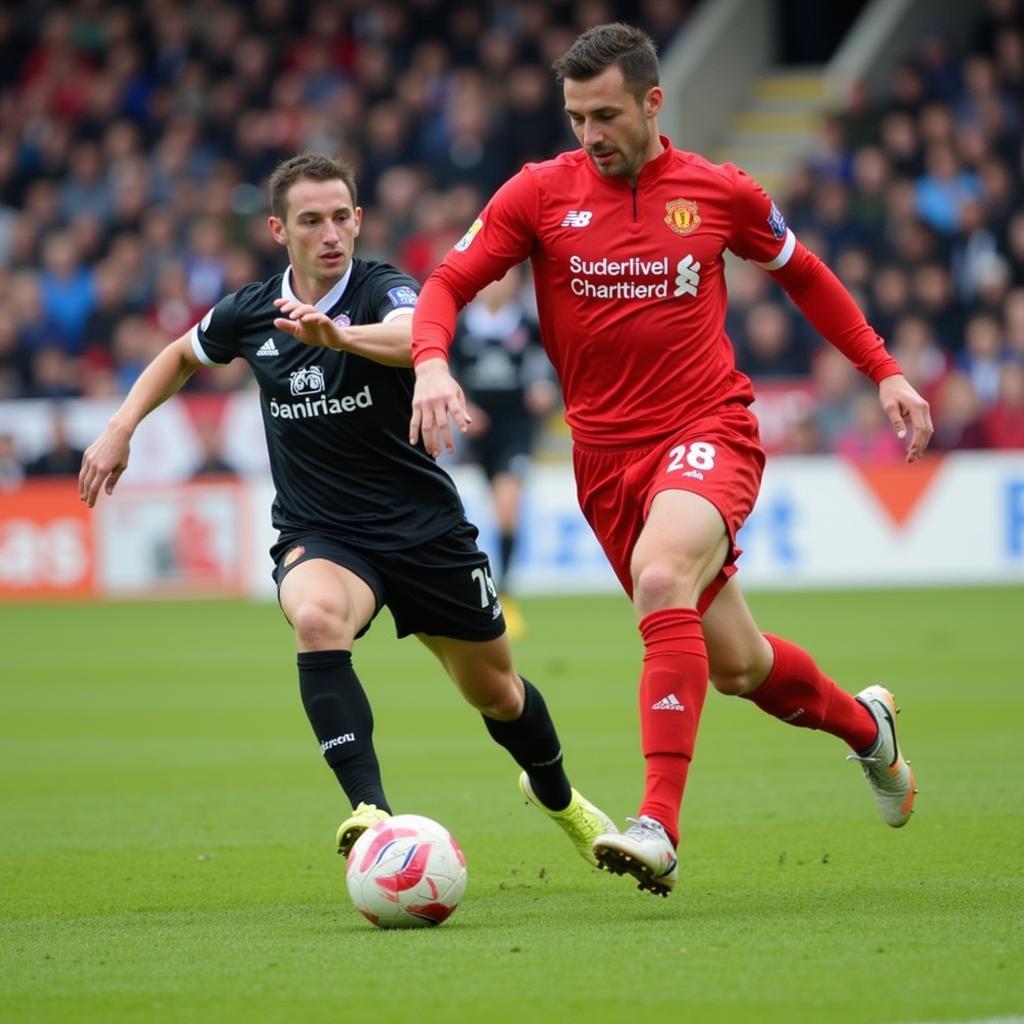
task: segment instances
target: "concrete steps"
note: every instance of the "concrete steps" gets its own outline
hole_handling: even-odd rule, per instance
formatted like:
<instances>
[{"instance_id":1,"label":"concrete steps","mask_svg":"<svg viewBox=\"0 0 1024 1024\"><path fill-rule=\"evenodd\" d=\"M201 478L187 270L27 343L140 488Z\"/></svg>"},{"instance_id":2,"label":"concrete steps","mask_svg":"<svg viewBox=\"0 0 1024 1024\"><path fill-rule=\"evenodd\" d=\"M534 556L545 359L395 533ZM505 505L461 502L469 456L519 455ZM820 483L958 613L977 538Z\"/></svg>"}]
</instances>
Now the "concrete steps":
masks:
<instances>
[{"instance_id":1,"label":"concrete steps","mask_svg":"<svg viewBox=\"0 0 1024 1024\"><path fill-rule=\"evenodd\" d=\"M787 174L815 145L823 116L828 104L823 67L773 69L758 80L747 102L733 117L723 141L710 155L717 162L732 162L742 167L758 180L770 194L784 194Z\"/></svg>"}]
</instances>

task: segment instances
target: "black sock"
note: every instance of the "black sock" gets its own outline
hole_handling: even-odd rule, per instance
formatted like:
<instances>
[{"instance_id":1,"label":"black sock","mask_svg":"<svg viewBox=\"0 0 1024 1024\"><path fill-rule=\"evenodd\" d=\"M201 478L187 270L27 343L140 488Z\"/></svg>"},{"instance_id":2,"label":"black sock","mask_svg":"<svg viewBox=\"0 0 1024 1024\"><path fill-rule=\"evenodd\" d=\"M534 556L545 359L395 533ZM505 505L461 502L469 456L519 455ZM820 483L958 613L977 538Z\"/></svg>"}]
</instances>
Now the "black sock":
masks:
<instances>
[{"instance_id":1,"label":"black sock","mask_svg":"<svg viewBox=\"0 0 1024 1024\"><path fill-rule=\"evenodd\" d=\"M379 766L372 742L373 718L369 701L353 668L350 652L341 650L298 653L297 660L301 696L304 707L325 759L337 777L353 807L363 802L372 804L391 813L384 794Z\"/></svg>"},{"instance_id":2,"label":"black sock","mask_svg":"<svg viewBox=\"0 0 1024 1024\"><path fill-rule=\"evenodd\" d=\"M524 690L524 706L520 717L512 721L500 721L483 716L485 724L492 738L507 750L518 764L526 771L533 791L544 806L551 810L564 810L572 799L569 781L564 770L562 752L557 733L542 695L527 679L523 678Z\"/></svg>"},{"instance_id":3,"label":"black sock","mask_svg":"<svg viewBox=\"0 0 1024 1024\"><path fill-rule=\"evenodd\" d=\"M501 532L499 540L499 570L498 589L499 593L505 593L509 571L516 542L516 532Z\"/></svg>"}]
</instances>

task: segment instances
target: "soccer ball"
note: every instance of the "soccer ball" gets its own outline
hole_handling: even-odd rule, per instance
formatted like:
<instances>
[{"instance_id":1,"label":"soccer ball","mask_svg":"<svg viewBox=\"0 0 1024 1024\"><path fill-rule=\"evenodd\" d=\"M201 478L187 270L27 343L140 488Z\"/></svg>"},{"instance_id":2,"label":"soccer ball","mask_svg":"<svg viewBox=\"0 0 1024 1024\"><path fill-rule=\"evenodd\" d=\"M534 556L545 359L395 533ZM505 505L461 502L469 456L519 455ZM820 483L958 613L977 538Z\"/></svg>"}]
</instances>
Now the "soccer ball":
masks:
<instances>
[{"instance_id":1,"label":"soccer ball","mask_svg":"<svg viewBox=\"0 0 1024 1024\"><path fill-rule=\"evenodd\" d=\"M465 858L456 841L444 827L431 819L416 814L400 814L377 823L363 832L349 853L346 878L348 891L355 906L369 921L380 928L408 928L434 926L442 923L455 911L465 891L467 879Z\"/></svg>"}]
</instances>

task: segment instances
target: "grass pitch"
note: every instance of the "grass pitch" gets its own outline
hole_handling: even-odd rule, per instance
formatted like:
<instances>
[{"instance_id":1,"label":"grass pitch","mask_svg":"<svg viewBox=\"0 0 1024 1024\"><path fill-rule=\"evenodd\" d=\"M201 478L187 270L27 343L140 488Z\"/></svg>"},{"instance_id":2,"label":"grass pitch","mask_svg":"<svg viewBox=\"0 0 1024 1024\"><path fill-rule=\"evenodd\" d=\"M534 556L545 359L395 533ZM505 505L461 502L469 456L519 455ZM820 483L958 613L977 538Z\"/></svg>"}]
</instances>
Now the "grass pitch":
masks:
<instances>
[{"instance_id":1,"label":"grass pitch","mask_svg":"<svg viewBox=\"0 0 1024 1024\"><path fill-rule=\"evenodd\" d=\"M225 602L0 607L0 1022L57 1022L374 1020L392 1022L673 1020L770 1024L981 1020L1024 1013L1021 751L1023 591L971 590L754 595L760 626L800 641L850 690L883 679L902 703L901 736L922 786L915 818L899 832L882 825L858 769L832 737L784 727L746 702L709 695L684 810L681 884L669 900L660 900L586 867L552 824L518 798L515 769L415 640L397 642L384 615L357 648L356 664L374 703L379 751L395 809L430 814L451 828L466 852L471 880L464 904L441 929L399 933L373 930L349 905L332 840L345 806L312 738L298 699L290 634L276 607ZM617 819L634 812L643 782L634 697L640 650L630 609L622 597L524 601L531 631L518 648L519 668L543 689L561 730L572 780Z\"/></svg>"}]
</instances>

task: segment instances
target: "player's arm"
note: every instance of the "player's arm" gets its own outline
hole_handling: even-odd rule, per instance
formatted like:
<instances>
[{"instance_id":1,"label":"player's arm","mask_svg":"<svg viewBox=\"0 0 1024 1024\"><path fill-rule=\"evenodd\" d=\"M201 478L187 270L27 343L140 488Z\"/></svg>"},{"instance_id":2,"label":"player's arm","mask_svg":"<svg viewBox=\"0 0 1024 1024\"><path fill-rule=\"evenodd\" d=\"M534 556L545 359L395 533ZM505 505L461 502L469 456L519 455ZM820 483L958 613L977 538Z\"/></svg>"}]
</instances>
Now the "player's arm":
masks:
<instances>
[{"instance_id":1,"label":"player's arm","mask_svg":"<svg viewBox=\"0 0 1024 1024\"><path fill-rule=\"evenodd\" d=\"M202 364L193 350L191 330L165 347L142 372L131 388L118 410L114 413L103 432L85 451L79 478L80 498L92 508L102 487L109 496L127 466L130 452L130 441L138 425L150 412L176 393Z\"/></svg>"},{"instance_id":2,"label":"player's arm","mask_svg":"<svg viewBox=\"0 0 1024 1024\"><path fill-rule=\"evenodd\" d=\"M460 431L465 434L471 422L464 394L448 368L448 356L459 312L485 285L502 277L511 267L525 260L536 242L535 226L538 222L539 195L531 173L526 168L504 184L492 198L480 216L423 285L413 317L412 359L416 374L410 425L410 443L416 444L421 435L427 451L436 457L443 446L449 453L455 450L449 423L453 420Z\"/></svg>"},{"instance_id":3,"label":"player's arm","mask_svg":"<svg viewBox=\"0 0 1024 1024\"><path fill-rule=\"evenodd\" d=\"M288 299L276 299L275 303L282 315L274 320L274 326L310 346L350 352L389 366L408 367L412 365L412 309L397 309L381 323L341 327L312 305Z\"/></svg>"}]
</instances>

